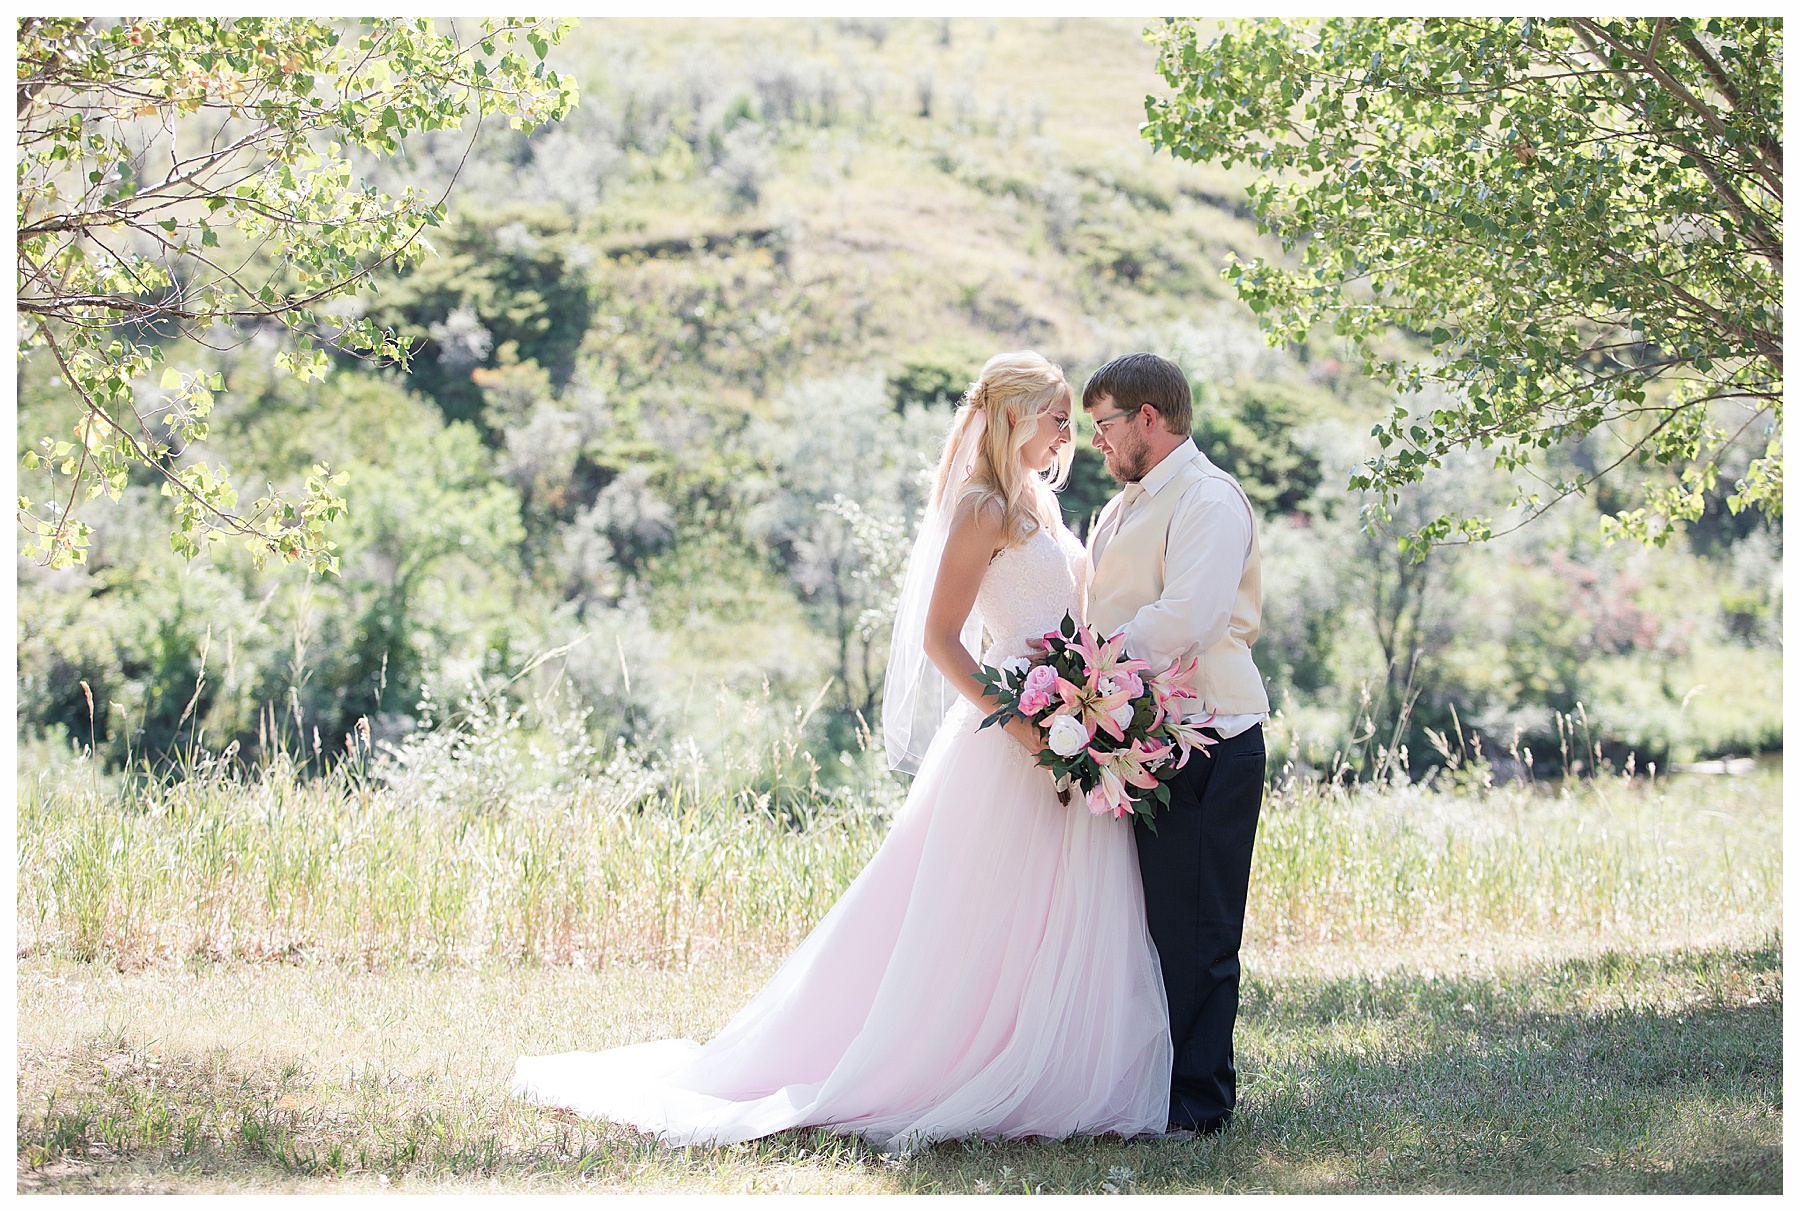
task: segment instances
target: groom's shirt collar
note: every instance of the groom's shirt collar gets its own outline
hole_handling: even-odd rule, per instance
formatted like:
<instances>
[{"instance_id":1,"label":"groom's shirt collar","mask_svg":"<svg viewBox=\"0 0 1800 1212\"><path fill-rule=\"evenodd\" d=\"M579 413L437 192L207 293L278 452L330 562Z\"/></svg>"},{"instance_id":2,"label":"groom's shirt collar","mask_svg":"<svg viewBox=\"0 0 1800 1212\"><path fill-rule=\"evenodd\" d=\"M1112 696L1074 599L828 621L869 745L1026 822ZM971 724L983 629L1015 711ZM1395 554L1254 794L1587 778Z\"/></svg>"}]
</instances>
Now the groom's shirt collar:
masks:
<instances>
[{"instance_id":1,"label":"groom's shirt collar","mask_svg":"<svg viewBox=\"0 0 1800 1212\"><path fill-rule=\"evenodd\" d=\"M1139 483L1146 495L1154 496L1173 479L1178 471L1188 463L1202 457L1190 436L1171 451L1158 463L1141 477Z\"/></svg>"}]
</instances>

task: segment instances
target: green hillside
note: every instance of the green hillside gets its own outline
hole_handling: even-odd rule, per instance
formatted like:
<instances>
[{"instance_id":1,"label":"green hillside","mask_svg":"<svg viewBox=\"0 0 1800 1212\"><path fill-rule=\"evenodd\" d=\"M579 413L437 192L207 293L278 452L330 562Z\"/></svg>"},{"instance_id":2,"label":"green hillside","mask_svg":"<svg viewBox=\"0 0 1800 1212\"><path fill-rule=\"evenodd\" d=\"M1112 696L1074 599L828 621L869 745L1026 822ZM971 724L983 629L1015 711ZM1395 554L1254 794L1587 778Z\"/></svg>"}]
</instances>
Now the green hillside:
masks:
<instances>
[{"instance_id":1,"label":"green hillside","mask_svg":"<svg viewBox=\"0 0 1800 1212\"><path fill-rule=\"evenodd\" d=\"M1329 340L1271 351L1219 273L1227 252L1264 249L1239 204L1245 179L1160 158L1136 135L1154 59L1134 20L942 21L589 21L551 57L581 80L583 103L568 122L526 136L499 126L414 137L401 158L364 166L377 181L451 190L455 221L432 237L438 255L354 303L420 343L407 372L342 360L326 383L303 385L271 369L272 346L250 333L218 350L171 348L170 364L226 374L212 446L245 484L295 482L316 459L345 472L341 578L262 570L224 546L187 565L167 552L161 502L144 477L120 506L96 508L90 564L58 574L21 564L19 640L22 726L36 761L91 739L114 764L165 757L190 742L265 757L278 742L322 763L341 753L363 719L373 740L396 745L469 712L554 694L577 706L597 743L714 760L733 739L759 743L790 729L826 782L869 765L858 739L877 718L891 587L952 400L990 353L1031 346L1080 377L1115 353L1148 348L1176 357L1194 382L1198 441L1262 506L1269 616L1257 655L1280 709L1274 738L1298 773L1404 767L1556 771L1580 757L1662 762L1780 747L1779 536L1715 507L1685 542L1662 552L1597 546L1597 510L1629 504L1628 485L1485 547L1406 564L1385 537L1362 534L1346 480L1385 401ZM66 428L72 409L40 358L21 366L20 443ZM1475 454L1406 507L1506 496ZM1063 504L1079 530L1112 490L1091 451L1083 451Z\"/></svg>"}]
</instances>

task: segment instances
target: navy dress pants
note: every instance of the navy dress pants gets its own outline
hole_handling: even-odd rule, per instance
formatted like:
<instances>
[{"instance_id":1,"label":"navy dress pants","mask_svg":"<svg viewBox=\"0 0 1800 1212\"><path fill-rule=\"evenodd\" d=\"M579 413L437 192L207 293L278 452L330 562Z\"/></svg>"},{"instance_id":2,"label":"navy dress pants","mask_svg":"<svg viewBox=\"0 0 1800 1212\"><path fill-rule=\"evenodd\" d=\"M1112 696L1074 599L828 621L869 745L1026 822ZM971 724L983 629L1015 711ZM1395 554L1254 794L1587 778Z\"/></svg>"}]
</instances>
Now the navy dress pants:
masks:
<instances>
[{"instance_id":1,"label":"navy dress pants","mask_svg":"<svg viewBox=\"0 0 1800 1212\"><path fill-rule=\"evenodd\" d=\"M1236 1079L1232 1039L1239 1001L1239 956L1253 847L1263 796L1266 757L1261 724L1215 744L1205 756L1196 750L1170 783L1170 804L1158 812L1156 834L1137 821L1135 833L1150 933L1158 951L1167 995L1173 1046L1170 1123L1202 1132L1224 1126L1236 1105Z\"/></svg>"}]
</instances>

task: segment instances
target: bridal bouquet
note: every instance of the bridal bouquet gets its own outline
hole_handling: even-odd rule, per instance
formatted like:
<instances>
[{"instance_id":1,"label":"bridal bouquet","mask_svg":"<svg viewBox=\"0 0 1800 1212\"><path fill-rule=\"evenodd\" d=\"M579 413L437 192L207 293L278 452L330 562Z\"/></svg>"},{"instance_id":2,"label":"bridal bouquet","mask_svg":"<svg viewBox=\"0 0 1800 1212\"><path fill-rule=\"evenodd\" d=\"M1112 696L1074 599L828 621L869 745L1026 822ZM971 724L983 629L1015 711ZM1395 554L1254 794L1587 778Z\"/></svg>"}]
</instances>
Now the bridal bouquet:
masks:
<instances>
[{"instance_id":1,"label":"bridal bouquet","mask_svg":"<svg viewBox=\"0 0 1800 1212\"><path fill-rule=\"evenodd\" d=\"M1194 748L1206 749L1210 743L1198 730L1207 722L1185 723L1180 717L1179 700L1197 697L1187 684L1199 662L1191 660L1149 677L1150 663L1128 657L1121 633L1103 641L1066 613L1060 629L1031 642L1032 657L1013 657L997 667L982 667L975 676L1001 704L980 726L1002 725L1017 715L1045 729L1048 747L1037 754L1039 764L1052 772L1065 799L1071 786L1079 786L1091 812L1141 816L1154 833L1155 807L1168 805L1168 791L1157 772L1182 768Z\"/></svg>"}]
</instances>

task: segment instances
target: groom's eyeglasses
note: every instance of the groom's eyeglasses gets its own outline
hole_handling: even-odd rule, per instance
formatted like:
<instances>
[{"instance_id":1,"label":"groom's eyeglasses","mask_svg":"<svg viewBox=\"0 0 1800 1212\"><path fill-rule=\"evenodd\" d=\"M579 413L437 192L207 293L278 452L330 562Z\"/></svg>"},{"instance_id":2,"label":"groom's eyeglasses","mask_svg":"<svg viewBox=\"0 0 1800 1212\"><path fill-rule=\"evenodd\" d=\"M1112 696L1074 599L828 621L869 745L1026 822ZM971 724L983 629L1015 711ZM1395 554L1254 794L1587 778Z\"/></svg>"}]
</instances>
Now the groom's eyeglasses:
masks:
<instances>
[{"instance_id":1,"label":"groom's eyeglasses","mask_svg":"<svg viewBox=\"0 0 1800 1212\"><path fill-rule=\"evenodd\" d=\"M1136 416L1141 411L1141 407L1136 410L1116 412L1104 418L1095 417L1093 421L1097 432L1104 433L1111 424L1122 419Z\"/></svg>"}]
</instances>

